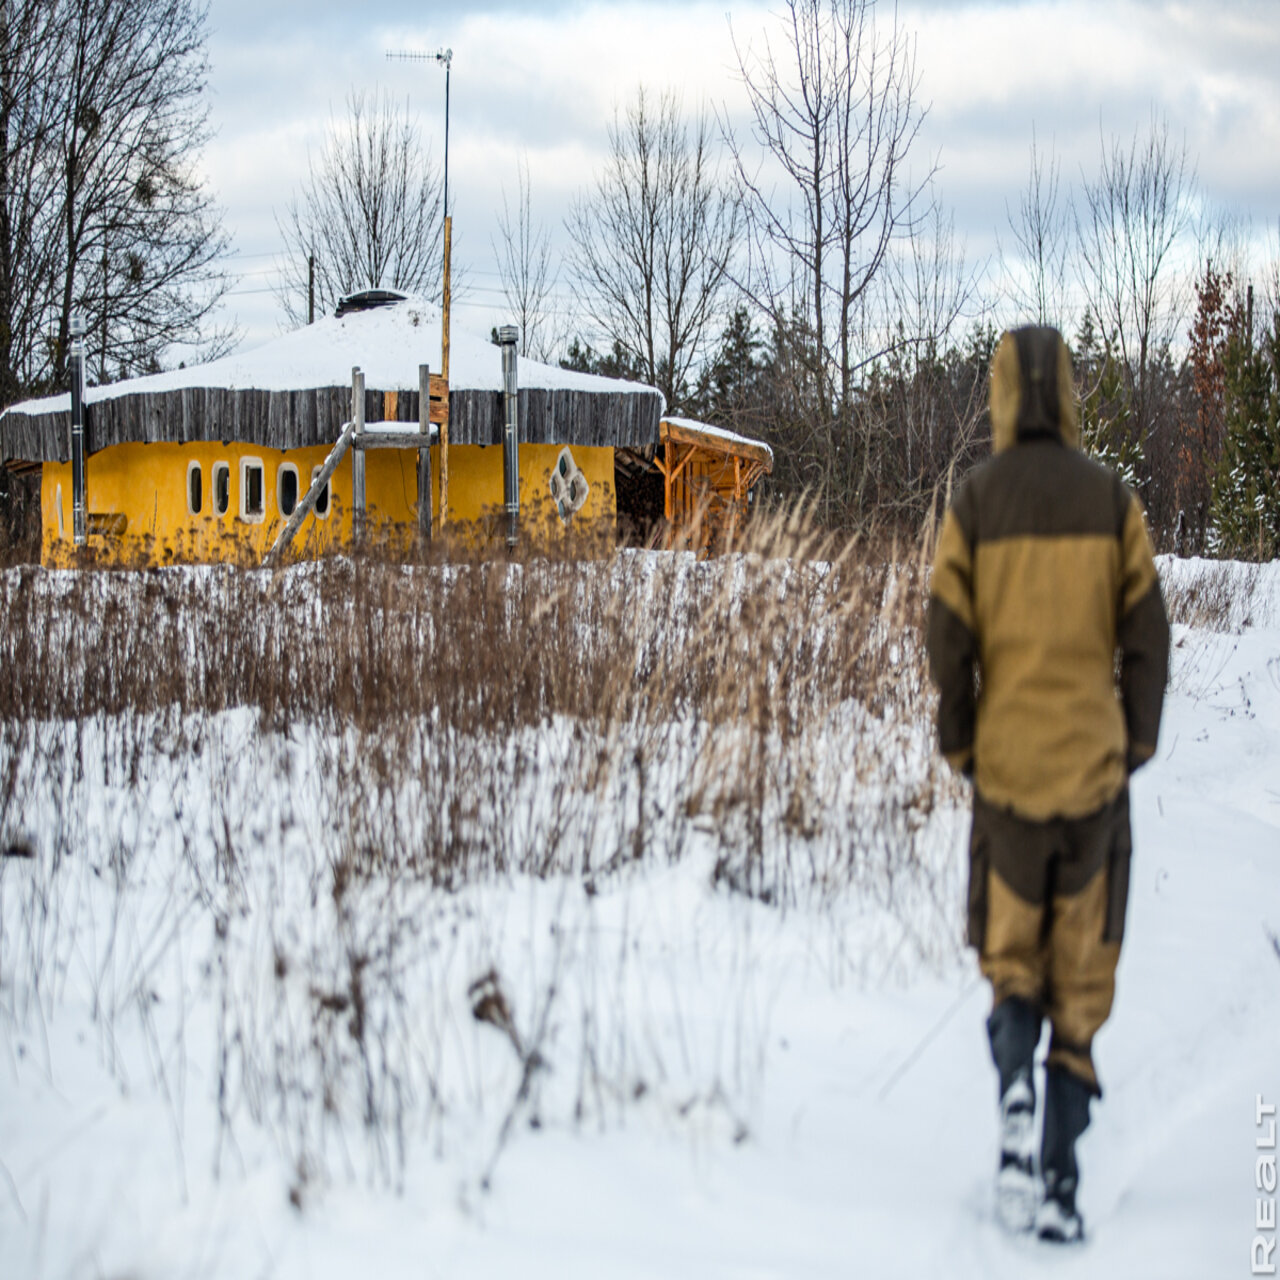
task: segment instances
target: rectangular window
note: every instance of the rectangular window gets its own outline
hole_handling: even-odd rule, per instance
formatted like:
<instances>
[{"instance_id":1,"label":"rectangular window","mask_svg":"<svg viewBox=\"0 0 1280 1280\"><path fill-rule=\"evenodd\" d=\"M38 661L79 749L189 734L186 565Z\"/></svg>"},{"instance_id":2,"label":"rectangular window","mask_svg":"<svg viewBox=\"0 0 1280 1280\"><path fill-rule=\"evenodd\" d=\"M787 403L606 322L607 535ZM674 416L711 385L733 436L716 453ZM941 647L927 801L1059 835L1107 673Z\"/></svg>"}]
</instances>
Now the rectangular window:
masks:
<instances>
[{"instance_id":1,"label":"rectangular window","mask_svg":"<svg viewBox=\"0 0 1280 1280\"><path fill-rule=\"evenodd\" d=\"M203 492L202 469L200 463L194 461L189 464L187 471L187 500L189 514L196 515L201 514L203 501Z\"/></svg>"},{"instance_id":2,"label":"rectangular window","mask_svg":"<svg viewBox=\"0 0 1280 1280\"><path fill-rule=\"evenodd\" d=\"M330 508L330 481L326 481L317 496L313 509L315 516L321 519L327 518ZM311 483L314 484L322 469L319 465L312 469Z\"/></svg>"},{"instance_id":3,"label":"rectangular window","mask_svg":"<svg viewBox=\"0 0 1280 1280\"><path fill-rule=\"evenodd\" d=\"M298 474L296 466L290 463L282 463L278 469L277 482L277 497L278 509L282 517L286 518L292 515L298 504Z\"/></svg>"},{"instance_id":4,"label":"rectangular window","mask_svg":"<svg viewBox=\"0 0 1280 1280\"><path fill-rule=\"evenodd\" d=\"M243 520L250 522L262 522L265 512L264 499L264 464L260 458L243 458L240 463L240 515Z\"/></svg>"},{"instance_id":5,"label":"rectangular window","mask_svg":"<svg viewBox=\"0 0 1280 1280\"><path fill-rule=\"evenodd\" d=\"M216 515L223 516L227 514L230 504L230 471L229 464L225 462L214 463L213 476L214 510Z\"/></svg>"}]
</instances>

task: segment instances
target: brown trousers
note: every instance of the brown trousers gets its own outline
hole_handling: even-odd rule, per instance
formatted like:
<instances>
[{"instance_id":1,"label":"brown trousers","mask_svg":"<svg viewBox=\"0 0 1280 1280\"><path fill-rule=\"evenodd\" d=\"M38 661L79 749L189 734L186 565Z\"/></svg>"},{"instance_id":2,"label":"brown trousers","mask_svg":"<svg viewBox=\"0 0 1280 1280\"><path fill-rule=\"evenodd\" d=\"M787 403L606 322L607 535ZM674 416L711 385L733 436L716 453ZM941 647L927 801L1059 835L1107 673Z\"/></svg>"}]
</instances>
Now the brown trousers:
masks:
<instances>
[{"instance_id":1,"label":"brown trousers","mask_svg":"<svg viewBox=\"0 0 1280 1280\"><path fill-rule=\"evenodd\" d=\"M970 847L968 940L979 952L981 970L992 986L994 1004L1017 996L1043 1012L1053 1026L1048 1062L1064 1067L1100 1094L1091 1052L1092 1039L1110 1013L1127 903L1131 844L1127 788L1108 804L1087 817L1033 822L986 803L975 791Z\"/></svg>"}]
</instances>

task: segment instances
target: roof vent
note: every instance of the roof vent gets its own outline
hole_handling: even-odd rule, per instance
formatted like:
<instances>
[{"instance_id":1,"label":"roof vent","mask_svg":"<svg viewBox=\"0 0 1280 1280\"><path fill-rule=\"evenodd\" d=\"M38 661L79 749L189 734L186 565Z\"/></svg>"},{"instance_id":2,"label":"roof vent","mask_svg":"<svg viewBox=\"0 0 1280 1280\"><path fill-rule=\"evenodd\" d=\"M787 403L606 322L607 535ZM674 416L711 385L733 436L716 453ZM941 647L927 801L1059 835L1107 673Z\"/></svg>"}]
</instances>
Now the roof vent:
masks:
<instances>
[{"instance_id":1,"label":"roof vent","mask_svg":"<svg viewBox=\"0 0 1280 1280\"><path fill-rule=\"evenodd\" d=\"M335 314L338 319L349 313L368 311L395 304L406 300L407 295L392 290L378 289L368 289L347 295L340 300Z\"/></svg>"}]
</instances>

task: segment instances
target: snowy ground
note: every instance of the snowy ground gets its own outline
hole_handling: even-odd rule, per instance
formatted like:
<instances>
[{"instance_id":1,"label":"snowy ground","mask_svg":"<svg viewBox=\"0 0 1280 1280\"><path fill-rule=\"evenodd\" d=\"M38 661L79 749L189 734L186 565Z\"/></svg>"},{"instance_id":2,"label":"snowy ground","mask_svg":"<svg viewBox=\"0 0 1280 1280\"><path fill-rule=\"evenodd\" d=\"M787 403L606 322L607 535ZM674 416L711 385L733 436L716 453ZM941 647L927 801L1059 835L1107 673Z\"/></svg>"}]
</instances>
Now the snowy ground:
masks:
<instances>
[{"instance_id":1,"label":"snowy ground","mask_svg":"<svg viewBox=\"0 0 1280 1280\"><path fill-rule=\"evenodd\" d=\"M506 879L445 895L422 884L373 882L335 894L318 799L298 790L295 810L272 795L238 819L262 856L224 876L215 856L174 846L173 807L206 805L257 767L246 724L230 715L197 764L154 765L122 818L120 793L91 787L74 817L49 800L51 821L79 821L95 854L53 870L39 857L0 866L0 1275L18 1277L470 1276L639 1277L1223 1277L1248 1274L1254 1215L1255 1098L1280 1099L1280 570L1272 565L1232 631L1177 629L1174 675L1158 757L1134 782L1135 864L1116 1008L1095 1049L1106 1095L1080 1153L1087 1246L1063 1252L1005 1238L991 1221L995 1089L983 1032L988 998L957 938L965 822L954 810L934 814L920 871L895 888L877 878L782 910L715 883L711 834L670 865L655 859L587 888L577 881ZM469 1017L474 981L492 968L512 1032ZM360 1007L352 973L382 975L385 997Z\"/></svg>"}]
</instances>

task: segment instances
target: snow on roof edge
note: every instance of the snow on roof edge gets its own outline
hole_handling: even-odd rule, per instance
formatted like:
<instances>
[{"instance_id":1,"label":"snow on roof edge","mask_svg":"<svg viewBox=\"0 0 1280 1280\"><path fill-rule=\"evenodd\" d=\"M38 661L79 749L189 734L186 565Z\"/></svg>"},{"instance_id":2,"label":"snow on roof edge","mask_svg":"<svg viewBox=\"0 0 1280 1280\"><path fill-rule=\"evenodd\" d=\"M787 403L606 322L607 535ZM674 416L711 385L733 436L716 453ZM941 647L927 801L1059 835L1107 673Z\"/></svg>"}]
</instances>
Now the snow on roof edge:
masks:
<instances>
[{"instance_id":1,"label":"snow on roof edge","mask_svg":"<svg viewBox=\"0 0 1280 1280\"><path fill-rule=\"evenodd\" d=\"M661 421L683 428L698 431L733 444L745 445L765 450L772 463L773 455L772 447L762 440L745 436L708 423L692 419L663 414Z\"/></svg>"},{"instance_id":2,"label":"snow on roof edge","mask_svg":"<svg viewBox=\"0 0 1280 1280\"><path fill-rule=\"evenodd\" d=\"M438 373L442 334L440 320L432 305L411 297L404 302L335 317L329 316L246 350L205 363L87 389L86 402L201 387L272 392L349 386L353 366L364 370L367 388L388 391L417 391L419 365L425 363ZM500 349L477 335L452 329L450 387L455 390L502 391ZM520 388L575 391L599 394L662 394L657 388L637 382L578 372L521 357L517 368ZM57 395L24 401L5 408L3 412L36 415L70 411L69 391Z\"/></svg>"}]
</instances>

